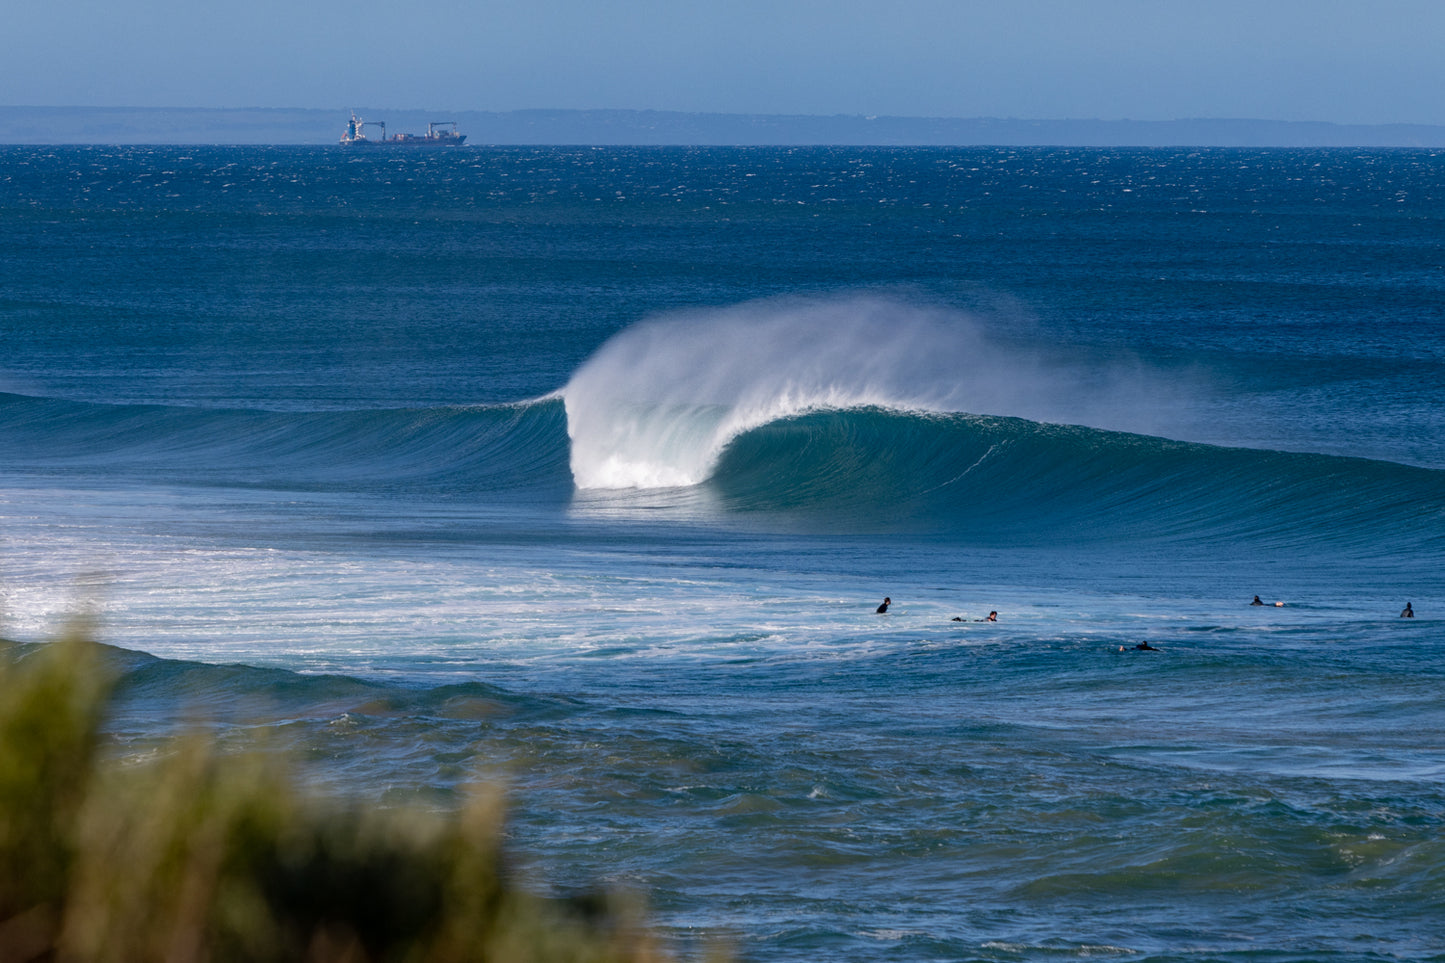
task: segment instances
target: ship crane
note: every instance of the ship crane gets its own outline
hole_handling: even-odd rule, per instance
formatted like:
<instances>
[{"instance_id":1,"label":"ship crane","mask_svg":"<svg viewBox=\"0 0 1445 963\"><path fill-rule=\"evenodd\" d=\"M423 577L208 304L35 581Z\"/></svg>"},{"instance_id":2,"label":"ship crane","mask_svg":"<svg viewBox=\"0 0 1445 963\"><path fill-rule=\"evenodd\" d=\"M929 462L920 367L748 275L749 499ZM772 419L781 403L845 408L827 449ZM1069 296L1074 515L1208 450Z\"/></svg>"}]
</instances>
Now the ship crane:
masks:
<instances>
[{"instance_id":1,"label":"ship crane","mask_svg":"<svg viewBox=\"0 0 1445 963\"><path fill-rule=\"evenodd\" d=\"M353 113L348 124L347 130L340 143L345 144L364 142L368 140L364 133L364 126L380 127L381 131L381 141L386 141L386 126L384 122L364 122L357 115Z\"/></svg>"},{"instance_id":2,"label":"ship crane","mask_svg":"<svg viewBox=\"0 0 1445 963\"><path fill-rule=\"evenodd\" d=\"M465 143L467 135L458 133L456 121L429 122L427 133L423 135L403 133L388 137L385 122L365 122L353 112L345 133L339 142L344 146L365 145L384 145L388 147L443 146L459 146ZM380 140L369 139L364 133L364 128L368 125L381 128Z\"/></svg>"}]
</instances>

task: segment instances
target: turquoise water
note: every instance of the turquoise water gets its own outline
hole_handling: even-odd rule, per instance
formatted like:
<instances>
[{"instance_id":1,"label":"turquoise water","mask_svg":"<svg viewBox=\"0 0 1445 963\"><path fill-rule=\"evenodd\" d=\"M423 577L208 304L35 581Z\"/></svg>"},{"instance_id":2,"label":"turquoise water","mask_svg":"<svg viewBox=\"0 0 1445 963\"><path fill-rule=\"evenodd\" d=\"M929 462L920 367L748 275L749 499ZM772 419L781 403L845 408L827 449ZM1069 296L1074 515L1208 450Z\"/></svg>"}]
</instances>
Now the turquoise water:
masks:
<instances>
[{"instance_id":1,"label":"turquoise water","mask_svg":"<svg viewBox=\"0 0 1445 963\"><path fill-rule=\"evenodd\" d=\"M515 850L539 889L605 882L642 893L680 951L724 940L745 960L1139 959L1420 960L1445 958L1445 757L1441 612L1445 610L1445 157L1419 151L461 149L418 156L286 148L0 148L0 628L23 643L44 641L78 608L90 609L125 672L115 751L138 754L200 711L235 745L259 738L293 749L316 784L380 805L452 806L478 777L511 786Z\"/></svg>"}]
</instances>

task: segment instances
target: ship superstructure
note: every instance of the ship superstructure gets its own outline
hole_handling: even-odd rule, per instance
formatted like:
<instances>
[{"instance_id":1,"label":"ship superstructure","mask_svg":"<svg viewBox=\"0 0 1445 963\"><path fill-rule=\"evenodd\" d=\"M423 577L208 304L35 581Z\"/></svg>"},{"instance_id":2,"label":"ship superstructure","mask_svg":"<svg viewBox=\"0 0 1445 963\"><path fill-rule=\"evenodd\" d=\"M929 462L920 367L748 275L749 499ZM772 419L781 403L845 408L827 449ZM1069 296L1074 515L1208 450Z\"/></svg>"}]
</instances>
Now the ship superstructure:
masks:
<instances>
[{"instance_id":1,"label":"ship superstructure","mask_svg":"<svg viewBox=\"0 0 1445 963\"><path fill-rule=\"evenodd\" d=\"M454 121L430 122L426 134L399 133L388 137L385 122L365 121L352 112L346 131L339 141L343 146L461 146L467 135L458 134ZM379 127L380 138L369 138L363 129L368 126Z\"/></svg>"}]
</instances>

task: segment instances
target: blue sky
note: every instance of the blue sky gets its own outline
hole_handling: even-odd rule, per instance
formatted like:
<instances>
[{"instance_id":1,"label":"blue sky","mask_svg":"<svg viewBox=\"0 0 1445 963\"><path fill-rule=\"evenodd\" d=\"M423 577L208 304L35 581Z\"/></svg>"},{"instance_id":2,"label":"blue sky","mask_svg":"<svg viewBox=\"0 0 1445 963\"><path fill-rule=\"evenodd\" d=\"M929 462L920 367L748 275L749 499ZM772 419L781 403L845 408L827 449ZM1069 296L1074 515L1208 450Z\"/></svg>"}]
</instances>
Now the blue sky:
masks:
<instances>
[{"instance_id":1,"label":"blue sky","mask_svg":"<svg viewBox=\"0 0 1445 963\"><path fill-rule=\"evenodd\" d=\"M1198 117L1445 124L1445 0L832 0L613 0L515 0L506 4L466 0L255 0L224 6L211 0L6 0L6 56L0 59L0 105L480 109L613 108L723 112L1160 120Z\"/></svg>"}]
</instances>

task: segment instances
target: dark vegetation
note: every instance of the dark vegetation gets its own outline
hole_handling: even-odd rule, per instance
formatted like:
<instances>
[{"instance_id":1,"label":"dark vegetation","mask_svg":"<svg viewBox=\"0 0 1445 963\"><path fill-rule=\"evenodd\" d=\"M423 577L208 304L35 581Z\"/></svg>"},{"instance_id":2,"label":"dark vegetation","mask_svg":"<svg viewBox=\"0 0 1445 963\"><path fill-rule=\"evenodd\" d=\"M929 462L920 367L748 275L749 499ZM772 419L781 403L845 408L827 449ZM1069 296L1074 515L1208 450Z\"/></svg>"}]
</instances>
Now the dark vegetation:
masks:
<instances>
[{"instance_id":1,"label":"dark vegetation","mask_svg":"<svg viewBox=\"0 0 1445 963\"><path fill-rule=\"evenodd\" d=\"M458 814L371 808L307 794L276 754L221 752L199 730L168 742L149 759L120 761L105 753L104 728L113 680L100 646L73 638L42 645L0 644L0 963L34 960L82 963L282 961L317 963L528 961L659 961L670 958L627 902L606 895L558 900L530 892L510 877L503 847L503 808L496 792L479 791Z\"/></svg>"}]
</instances>

